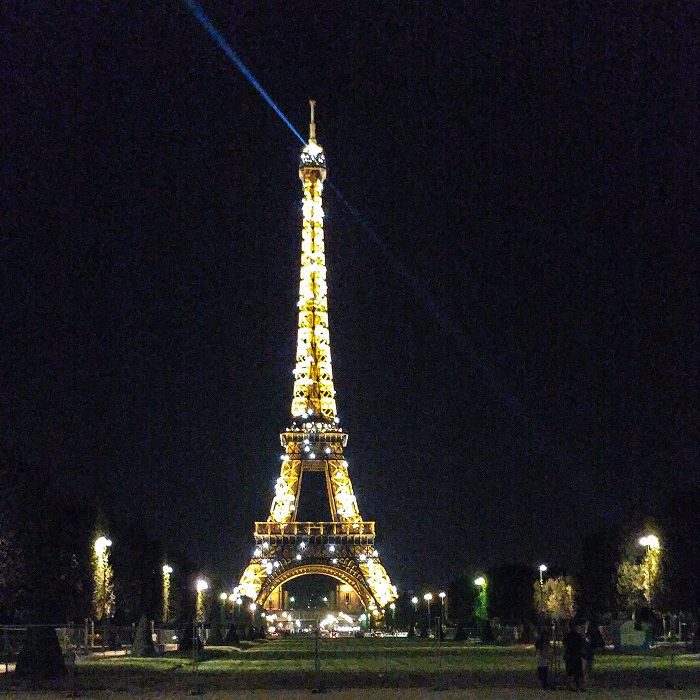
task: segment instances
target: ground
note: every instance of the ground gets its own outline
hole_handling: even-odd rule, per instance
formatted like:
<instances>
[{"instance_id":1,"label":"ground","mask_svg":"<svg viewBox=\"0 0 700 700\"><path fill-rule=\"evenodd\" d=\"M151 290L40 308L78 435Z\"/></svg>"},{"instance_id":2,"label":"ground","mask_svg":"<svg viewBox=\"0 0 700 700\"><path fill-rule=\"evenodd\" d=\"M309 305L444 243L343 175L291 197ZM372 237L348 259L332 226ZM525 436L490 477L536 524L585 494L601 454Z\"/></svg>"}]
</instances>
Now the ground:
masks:
<instances>
[{"instance_id":1,"label":"ground","mask_svg":"<svg viewBox=\"0 0 700 700\"><path fill-rule=\"evenodd\" d=\"M496 647L447 642L438 646L433 640L392 639L321 639L319 649L320 676L315 671L314 639L297 639L249 643L239 649L227 647L207 648L205 658L195 667L190 659L171 653L156 659L138 659L129 657L89 658L78 663L65 682L45 687L43 693L32 692L15 681L10 673L0 679L0 690L19 698L58 697L72 691L86 698L185 698L198 688L206 692L208 698L254 700L289 700L308 697L319 684L326 690L325 696L334 700L366 699L409 700L434 697L443 700L468 697L476 700L572 697L564 688L561 672L555 674L555 684L561 689L545 693L537 688L535 676L535 657L531 646ZM700 659L696 656L672 654L658 650L642 654L621 654L607 653L599 655L585 695L596 698L700 698Z\"/></svg>"}]
</instances>

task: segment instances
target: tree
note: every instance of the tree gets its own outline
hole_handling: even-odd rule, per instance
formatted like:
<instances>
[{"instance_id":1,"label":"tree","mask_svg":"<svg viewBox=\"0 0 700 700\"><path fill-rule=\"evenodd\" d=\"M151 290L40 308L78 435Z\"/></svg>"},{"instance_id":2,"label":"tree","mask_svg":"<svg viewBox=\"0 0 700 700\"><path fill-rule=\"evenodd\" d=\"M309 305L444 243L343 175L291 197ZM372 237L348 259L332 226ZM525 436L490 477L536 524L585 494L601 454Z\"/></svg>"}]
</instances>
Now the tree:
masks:
<instances>
[{"instance_id":1,"label":"tree","mask_svg":"<svg viewBox=\"0 0 700 700\"><path fill-rule=\"evenodd\" d=\"M5 524L7 514L0 509L0 553L0 621L12 621L16 608L22 597L22 589L25 576L24 563L22 553L17 544L16 534Z\"/></svg>"},{"instance_id":2,"label":"tree","mask_svg":"<svg viewBox=\"0 0 700 700\"><path fill-rule=\"evenodd\" d=\"M619 525L600 529L584 537L581 550L581 565L577 573L576 579L578 584L578 599L580 612L589 619L593 617L614 611L617 606L617 593L616 588L617 572L622 528Z\"/></svg>"},{"instance_id":3,"label":"tree","mask_svg":"<svg viewBox=\"0 0 700 700\"><path fill-rule=\"evenodd\" d=\"M93 612L96 619L105 621L114 615L115 602L114 581L114 574L110 559L110 549L113 541L107 536L107 529L103 516L100 512L98 516L98 522L92 540L92 557L91 561L93 576Z\"/></svg>"},{"instance_id":4,"label":"tree","mask_svg":"<svg viewBox=\"0 0 700 700\"><path fill-rule=\"evenodd\" d=\"M532 567L524 564L512 564L489 568L487 579L489 587L488 592L489 600L488 600L490 616L506 620L525 623L531 620L533 611L531 590L532 590L533 571Z\"/></svg>"},{"instance_id":5,"label":"tree","mask_svg":"<svg viewBox=\"0 0 700 700\"><path fill-rule=\"evenodd\" d=\"M27 627L25 638L17 659L15 674L19 677L50 679L59 678L66 672L65 664L55 629L51 626Z\"/></svg>"},{"instance_id":6,"label":"tree","mask_svg":"<svg viewBox=\"0 0 700 700\"><path fill-rule=\"evenodd\" d=\"M461 576L449 583L447 590L447 595L449 603L449 612L450 620L463 625L467 625L471 623L474 615L474 593L473 578L470 576Z\"/></svg>"},{"instance_id":7,"label":"tree","mask_svg":"<svg viewBox=\"0 0 700 700\"><path fill-rule=\"evenodd\" d=\"M559 622L574 619L576 612L576 601L574 581L570 576L560 576L547 578L541 585L537 580L533 585L533 605L539 614Z\"/></svg>"},{"instance_id":8,"label":"tree","mask_svg":"<svg viewBox=\"0 0 700 700\"><path fill-rule=\"evenodd\" d=\"M0 480L4 484L0 494L0 615L7 622L41 622L78 621L88 615L90 606L89 532L94 519L94 510L89 504L79 503L71 492L65 492L65 484L51 481L52 470L26 461L17 455L0 454Z\"/></svg>"},{"instance_id":9,"label":"tree","mask_svg":"<svg viewBox=\"0 0 700 700\"><path fill-rule=\"evenodd\" d=\"M616 586L622 605L629 609L642 605L650 607L661 589L661 549L657 546L647 546L643 556L634 558L628 557L623 559L618 566Z\"/></svg>"},{"instance_id":10,"label":"tree","mask_svg":"<svg viewBox=\"0 0 700 700\"><path fill-rule=\"evenodd\" d=\"M662 601L667 610L691 613L700 621L700 536L700 486L690 485L665 497L658 514L660 530L664 535L661 540L664 584L662 594Z\"/></svg>"},{"instance_id":11,"label":"tree","mask_svg":"<svg viewBox=\"0 0 700 700\"><path fill-rule=\"evenodd\" d=\"M135 630L134 641L132 647L132 655L136 657L152 657L156 655L156 652L151 633L151 628L146 615L142 615Z\"/></svg>"}]
</instances>

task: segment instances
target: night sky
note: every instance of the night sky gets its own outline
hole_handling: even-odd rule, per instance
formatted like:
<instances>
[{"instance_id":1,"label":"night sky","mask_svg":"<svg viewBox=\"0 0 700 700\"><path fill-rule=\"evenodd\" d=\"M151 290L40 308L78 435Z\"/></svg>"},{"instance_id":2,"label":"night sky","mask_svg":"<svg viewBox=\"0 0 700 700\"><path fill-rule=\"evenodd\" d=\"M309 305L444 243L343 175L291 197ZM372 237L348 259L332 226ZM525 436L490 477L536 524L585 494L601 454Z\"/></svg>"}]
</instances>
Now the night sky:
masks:
<instances>
[{"instance_id":1,"label":"night sky","mask_svg":"<svg viewBox=\"0 0 700 700\"><path fill-rule=\"evenodd\" d=\"M301 134L308 134L308 98L317 99L318 137L329 159L329 180L358 211L361 221L326 187L325 211L332 355L341 425L351 434L346 453L362 516L377 521L379 551L400 589L422 582L441 583L484 565L517 561L574 567L582 535L626 517L640 521L666 492L698 481L698 287L697 283L698 5L692 2L235 2L208 0L203 7ZM289 424L296 332L301 212L297 161L300 143L180 2L8 2L0 45L3 85L3 219L0 243L0 444L47 470L47 484L146 523L150 531L234 582L251 554L253 521L266 519L279 466L279 431Z\"/></svg>"}]
</instances>

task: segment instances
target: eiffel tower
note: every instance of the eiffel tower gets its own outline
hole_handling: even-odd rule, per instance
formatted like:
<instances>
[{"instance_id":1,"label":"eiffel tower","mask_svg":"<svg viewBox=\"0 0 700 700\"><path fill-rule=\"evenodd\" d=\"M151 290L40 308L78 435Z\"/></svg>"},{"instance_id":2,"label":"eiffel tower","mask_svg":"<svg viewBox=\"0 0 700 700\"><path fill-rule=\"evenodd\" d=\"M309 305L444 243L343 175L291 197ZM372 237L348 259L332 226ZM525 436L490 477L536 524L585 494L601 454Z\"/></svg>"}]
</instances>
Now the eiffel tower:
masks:
<instances>
[{"instance_id":1,"label":"eiffel tower","mask_svg":"<svg viewBox=\"0 0 700 700\"><path fill-rule=\"evenodd\" d=\"M353 590L366 610L379 617L397 595L375 547L375 522L362 520L353 490L344 453L348 436L339 425L331 364L323 222L322 193L327 171L324 150L316 141L314 112L315 102L310 100L311 113L309 141L300 154L299 171L303 192L303 213L297 347L290 426L280 434L282 448L281 469L267 521L255 523L253 555L235 590L236 595L246 596L262 606L291 579L307 575L323 575L331 577ZM326 522L299 522L296 517L304 472L324 473L331 519Z\"/></svg>"}]
</instances>

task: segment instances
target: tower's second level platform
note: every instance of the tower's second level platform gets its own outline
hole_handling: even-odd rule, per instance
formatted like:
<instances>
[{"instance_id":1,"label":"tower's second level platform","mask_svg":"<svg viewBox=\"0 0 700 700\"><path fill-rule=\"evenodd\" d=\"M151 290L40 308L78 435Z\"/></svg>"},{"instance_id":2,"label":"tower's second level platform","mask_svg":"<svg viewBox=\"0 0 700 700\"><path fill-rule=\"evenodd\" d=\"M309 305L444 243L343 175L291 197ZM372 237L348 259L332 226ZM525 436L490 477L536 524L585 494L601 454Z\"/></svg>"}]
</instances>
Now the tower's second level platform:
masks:
<instances>
[{"instance_id":1,"label":"tower's second level platform","mask_svg":"<svg viewBox=\"0 0 700 700\"><path fill-rule=\"evenodd\" d=\"M374 540L375 534L375 521L345 522L293 522L281 523L269 521L255 522L255 538L264 540L299 539L305 539L328 538L337 541L347 540L368 542Z\"/></svg>"}]
</instances>

